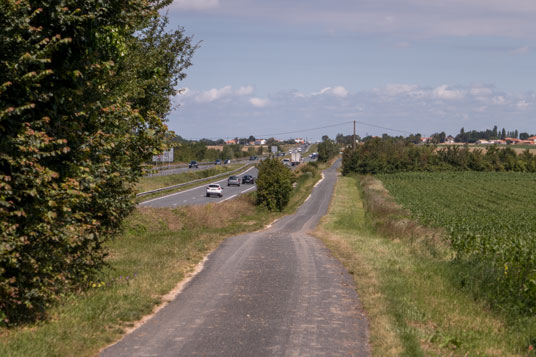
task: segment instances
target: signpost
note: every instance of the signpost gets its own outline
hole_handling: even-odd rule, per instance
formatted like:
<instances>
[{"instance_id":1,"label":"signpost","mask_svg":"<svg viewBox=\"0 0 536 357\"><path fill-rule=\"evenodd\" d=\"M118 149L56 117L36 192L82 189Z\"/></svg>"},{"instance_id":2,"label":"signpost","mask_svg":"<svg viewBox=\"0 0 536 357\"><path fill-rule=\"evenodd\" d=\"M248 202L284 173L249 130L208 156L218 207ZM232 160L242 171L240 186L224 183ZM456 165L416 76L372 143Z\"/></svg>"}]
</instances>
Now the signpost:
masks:
<instances>
[{"instance_id":1,"label":"signpost","mask_svg":"<svg viewBox=\"0 0 536 357\"><path fill-rule=\"evenodd\" d=\"M162 154L158 155L153 155L153 157L152 161L156 163L161 162L161 163L165 162L169 163L173 162L174 158L174 148L170 148L172 149L168 151L164 151Z\"/></svg>"}]
</instances>

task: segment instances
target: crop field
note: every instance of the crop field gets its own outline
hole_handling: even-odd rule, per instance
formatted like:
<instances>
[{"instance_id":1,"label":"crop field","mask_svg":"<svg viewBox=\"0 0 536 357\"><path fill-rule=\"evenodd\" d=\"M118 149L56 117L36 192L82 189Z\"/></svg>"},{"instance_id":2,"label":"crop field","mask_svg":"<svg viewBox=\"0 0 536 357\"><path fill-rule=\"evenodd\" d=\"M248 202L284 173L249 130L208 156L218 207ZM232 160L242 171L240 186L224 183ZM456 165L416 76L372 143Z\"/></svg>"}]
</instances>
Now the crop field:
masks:
<instances>
[{"instance_id":1,"label":"crop field","mask_svg":"<svg viewBox=\"0 0 536 357\"><path fill-rule=\"evenodd\" d=\"M458 260L463 260L486 270L487 277L492 276L493 285L501 288L494 290L515 298L518 307L536 312L536 175L532 173L498 172L441 172L439 173L404 173L384 175L378 175L396 201L411 212L412 217L424 225L444 228Z\"/></svg>"}]
</instances>

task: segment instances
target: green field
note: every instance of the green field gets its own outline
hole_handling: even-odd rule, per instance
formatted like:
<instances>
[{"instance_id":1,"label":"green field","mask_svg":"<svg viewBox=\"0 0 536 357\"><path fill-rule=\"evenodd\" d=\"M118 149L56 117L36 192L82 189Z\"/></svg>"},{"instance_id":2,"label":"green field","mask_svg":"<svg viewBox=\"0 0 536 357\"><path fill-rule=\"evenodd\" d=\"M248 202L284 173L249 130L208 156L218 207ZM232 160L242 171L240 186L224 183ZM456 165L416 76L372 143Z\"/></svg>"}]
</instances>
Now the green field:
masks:
<instances>
[{"instance_id":1,"label":"green field","mask_svg":"<svg viewBox=\"0 0 536 357\"><path fill-rule=\"evenodd\" d=\"M383 183L397 202L410 211L411 216L423 225L443 228L456 254L456 260L467 263L471 270L470 281L480 289L485 285L489 287L488 295L499 305L510 304L518 310L536 312L536 175L529 173L499 172L442 172L440 173L402 173L377 176Z\"/></svg>"}]
</instances>

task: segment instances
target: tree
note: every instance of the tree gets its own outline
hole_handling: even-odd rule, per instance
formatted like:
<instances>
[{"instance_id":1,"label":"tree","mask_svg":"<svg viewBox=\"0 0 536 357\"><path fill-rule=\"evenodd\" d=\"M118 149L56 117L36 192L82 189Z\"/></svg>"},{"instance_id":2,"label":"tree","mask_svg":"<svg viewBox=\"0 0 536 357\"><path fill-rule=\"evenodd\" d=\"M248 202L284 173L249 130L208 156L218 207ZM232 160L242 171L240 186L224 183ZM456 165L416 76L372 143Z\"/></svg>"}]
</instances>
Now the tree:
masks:
<instances>
[{"instance_id":1,"label":"tree","mask_svg":"<svg viewBox=\"0 0 536 357\"><path fill-rule=\"evenodd\" d=\"M0 253L0 322L13 322L22 317L27 318L40 311L58 294L70 288L87 286L103 266L106 252L102 245L119 229L121 221L133 208L133 187L143 172L144 162L161 149L166 127L164 123L176 83L185 77L184 72L196 47L181 29L168 33L164 31L167 20L159 15L159 10L172 1L116 0L96 2L87 0L19 1L8 0L0 2L0 239L3 243Z\"/></svg>"},{"instance_id":2,"label":"tree","mask_svg":"<svg viewBox=\"0 0 536 357\"><path fill-rule=\"evenodd\" d=\"M326 136L322 138L326 138L323 142L318 145L318 160L323 162L327 162L328 161L339 153L339 146L333 141Z\"/></svg>"},{"instance_id":3,"label":"tree","mask_svg":"<svg viewBox=\"0 0 536 357\"><path fill-rule=\"evenodd\" d=\"M266 206L269 210L274 211L276 210L281 211L286 207L289 201L292 190L292 186L294 179L293 175L289 168L284 165L281 161L275 158L267 158L258 165L257 192L257 204Z\"/></svg>"},{"instance_id":4,"label":"tree","mask_svg":"<svg viewBox=\"0 0 536 357\"><path fill-rule=\"evenodd\" d=\"M519 134L519 139L522 140L527 140L529 138L529 134L527 132L523 132Z\"/></svg>"}]
</instances>

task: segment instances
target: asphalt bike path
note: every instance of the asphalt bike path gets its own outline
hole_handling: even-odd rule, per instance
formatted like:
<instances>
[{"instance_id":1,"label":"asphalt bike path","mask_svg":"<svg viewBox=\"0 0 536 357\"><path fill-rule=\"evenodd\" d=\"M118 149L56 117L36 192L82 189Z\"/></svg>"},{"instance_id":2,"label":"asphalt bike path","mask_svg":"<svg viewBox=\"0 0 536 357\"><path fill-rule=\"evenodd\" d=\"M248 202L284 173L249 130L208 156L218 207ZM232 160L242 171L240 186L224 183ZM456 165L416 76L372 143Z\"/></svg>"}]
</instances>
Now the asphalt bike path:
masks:
<instances>
[{"instance_id":1,"label":"asphalt bike path","mask_svg":"<svg viewBox=\"0 0 536 357\"><path fill-rule=\"evenodd\" d=\"M144 324L102 352L102 356L306 356L318 355L337 356L342 355L369 356L367 322L356 293L352 278L319 240L308 234L327 211L336 181L336 171L333 167L324 171L324 177L307 200L294 215L284 217L265 230L228 238L209 256L201 272L186 284L179 295Z\"/></svg>"}]
</instances>

